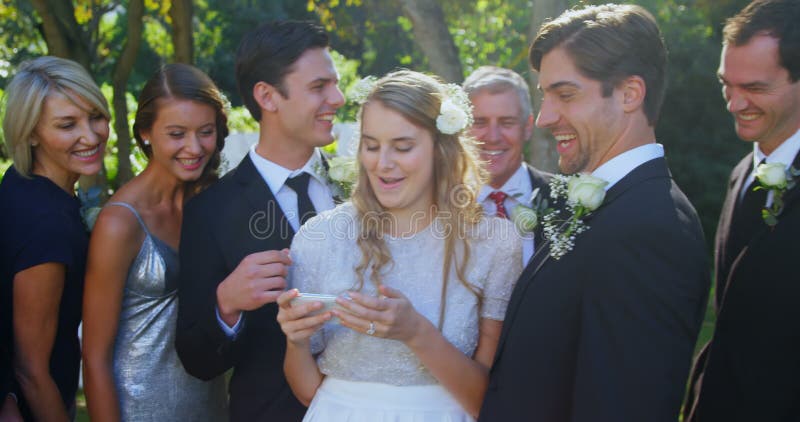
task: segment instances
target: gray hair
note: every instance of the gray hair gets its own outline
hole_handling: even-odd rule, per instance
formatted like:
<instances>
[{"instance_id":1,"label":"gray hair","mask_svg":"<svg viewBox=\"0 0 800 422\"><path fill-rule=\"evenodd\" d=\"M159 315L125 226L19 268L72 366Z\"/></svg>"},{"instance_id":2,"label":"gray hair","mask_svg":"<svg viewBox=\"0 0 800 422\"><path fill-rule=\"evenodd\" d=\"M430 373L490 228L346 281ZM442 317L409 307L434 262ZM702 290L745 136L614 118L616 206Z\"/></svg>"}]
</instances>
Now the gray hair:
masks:
<instances>
[{"instance_id":1,"label":"gray hair","mask_svg":"<svg viewBox=\"0 0 800 422\"><path fill-rule=\"evenodd\" d=\"M79 64L71 60L50 56L43 56L21 64L17 73L6 87L5 96L5 114L3 125L5 140L17 171L26 178L31 176L33 155L31 143L32 135L39 121L46 98L54 91L62 93L68 98L81 97L106 118L110 120L110 114L107 101L98 87L87 71Z\"/></svg>"},{"instance_id":2,"label":"gray hair","mask_svg":"<svg viewBox=\"0 0 800 422\"><path fill-rule=\"evenodd\" d=\"M470 74L463 83L463 88L471 98L479 92L486 91L492 94L496 94L505 92L512 90L517 94L523 118L526 118L532 114L531 99L528 85L524 78L517 73L509 69L492 66L481 66Z\"/></svg>"}]
</instances>

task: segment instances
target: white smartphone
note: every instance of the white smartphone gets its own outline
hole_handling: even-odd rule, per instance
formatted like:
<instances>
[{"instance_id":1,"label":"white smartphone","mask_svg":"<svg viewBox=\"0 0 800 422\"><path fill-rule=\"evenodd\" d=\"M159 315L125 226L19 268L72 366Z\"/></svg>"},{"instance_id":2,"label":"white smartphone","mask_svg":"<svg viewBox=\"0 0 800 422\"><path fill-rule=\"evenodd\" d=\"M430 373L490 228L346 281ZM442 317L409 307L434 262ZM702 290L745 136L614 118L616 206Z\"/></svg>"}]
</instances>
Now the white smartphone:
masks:
<instances>
[{"instance_id":1,"label":"white smartphone","mask_svg":"<svg viewBox=\"0 0 800 422\"><path fill-rule=\"evenodd\" d=\"M301 293L289 302L294 306L305 303L316 302L322 302L323 307L310 313L309 316L317 315L330 310L334 307L336 307L343 310L343 308L336 303L336 295L308 293ZM338 318L333 317L329 322L338 322Z\"/></svg>"}]
</instances>

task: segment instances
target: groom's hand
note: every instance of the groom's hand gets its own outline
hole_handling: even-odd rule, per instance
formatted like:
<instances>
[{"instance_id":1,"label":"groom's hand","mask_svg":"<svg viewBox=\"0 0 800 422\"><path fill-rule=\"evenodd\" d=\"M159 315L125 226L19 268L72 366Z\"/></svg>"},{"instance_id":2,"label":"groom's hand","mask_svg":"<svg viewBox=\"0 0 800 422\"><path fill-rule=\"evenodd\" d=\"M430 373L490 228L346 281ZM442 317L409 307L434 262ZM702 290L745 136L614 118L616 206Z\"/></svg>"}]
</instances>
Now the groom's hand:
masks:
<instances>
[{"instance_id":1,"label":"groom's hand","mask_svg":"<svg viewBox=\"0 0 800 422\"><path fill-rule=\"evenodd\" d=\"M231 274L221 282L217 288L217 304L221 319L230 326L236 325L242 311L257 309L267 303L274 302L286 287L286 276L288 267L291 263L288 249L257 252L245 257Z\"/></svg>"}]
</instances>

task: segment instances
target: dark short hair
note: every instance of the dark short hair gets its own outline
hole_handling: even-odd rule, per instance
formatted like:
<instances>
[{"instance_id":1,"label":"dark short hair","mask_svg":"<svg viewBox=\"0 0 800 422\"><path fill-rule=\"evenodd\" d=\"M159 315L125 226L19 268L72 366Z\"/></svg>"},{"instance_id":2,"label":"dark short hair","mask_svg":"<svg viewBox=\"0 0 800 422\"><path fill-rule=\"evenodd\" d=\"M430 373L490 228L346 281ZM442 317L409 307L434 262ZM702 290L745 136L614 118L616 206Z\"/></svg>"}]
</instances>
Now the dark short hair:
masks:
<instances>
[{"instance_id":1,"label":"dark short hair","mask_svg":"<svg viewBox=\"0 0 800 422\"><path fill-rule=\"evenodd\" d=\"M303 53L310 49L319 48L325 48L329 46L329 38L323 27L312 22L302 21L283 20L264 24L246 34L242 40L237 51L235 69L238 89L245 105L255 120L260 121L261 117L261 110L252 93L253 87L259 82L265 82L275 87L283 97L288 97L288 93L283 85L284 76L293 71L293 65Z\"/></svg>"},{"instance_id":2,"label":"dark short hair","mask_svg":"<svg viewBox=\"0 0 800 422\"><path fill-rule=\"evenodd\" d=\"M800 0L755 0L734 16L727 20L723 30L723 43L735 46L741 46L749 42L753 36L764 34L779 39L779 60L781 65L789 71L790 78L793 83L800 79Z\"/></svg>"},{"instance_id":3,"label":"dark short hair","mask_svg":"<svg viewBox=\"0 0 800 422\"><path fill-rule=\"evenodd\" d=\"M228 133L226 108L228 107L227 101L212 80L202 71L190 65L178 63L174 63L163 66L147 81L139 96L133 131L136 142L149 158L152 156L152 147L144 143L141 132L151 129L157 117L160 104L159 100L166 99L175 99L190 100L209 105L214 109L215 115L216 137L216 147L213 154L199 179L193 183L188 191L190 195L206 187L217 179L217 170L221 161L221 153Z\"/></svg>"},{"instance_id":4,"label":"dark short hair","mask_svg":"<svg viewBox=\"0 0 800 422\"><path fill-rule=\"evenodd\" d=\"M656 125L664 97L666 81L666 50L661 34L653 16L642 7L634 5L607 4L573 9L542 25L530 47L529 59L534 70L539 71L543 55L562 46L582 75L602 83L604 97L610 96L614 88L626 78L635 75L644 79L647 88L644 104L644 112L650 125Z\"/></svg>"}]
</instances>

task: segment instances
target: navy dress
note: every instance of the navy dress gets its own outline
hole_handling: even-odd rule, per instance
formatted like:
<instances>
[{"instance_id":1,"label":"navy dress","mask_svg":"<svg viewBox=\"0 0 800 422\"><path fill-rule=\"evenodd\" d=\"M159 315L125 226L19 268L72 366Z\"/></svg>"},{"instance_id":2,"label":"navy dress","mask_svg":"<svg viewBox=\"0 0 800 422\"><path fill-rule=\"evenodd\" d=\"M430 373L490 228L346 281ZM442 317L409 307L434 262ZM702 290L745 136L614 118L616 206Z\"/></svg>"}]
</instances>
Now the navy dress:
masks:
<instances>
[{"instance_id":1,"label":"navy dress","mask_svg":"<svg viewBox=\"0 0 800 422\"><path fill-rule=\"evenodd\" d=\"M80 358L80 348L77 330L80 322L84 275L88 243L88 234L80 217L80 203L76 198L63 190L47 178L35 175L29 179L21 176L12 165L6 172L0 185L0 343L0 361L1 381L13 377L12 357L14 340L12 326L13 304L13 278L18 272L45 263L60 263L65 265L66 273L65 282L59 308L58 326L51 354L50 371L68 411L74 412L75 396L78 385ZM20 409L26 420L32 419L24 397L15 386L19 399Z\"/></svg>"}]
</instances>

